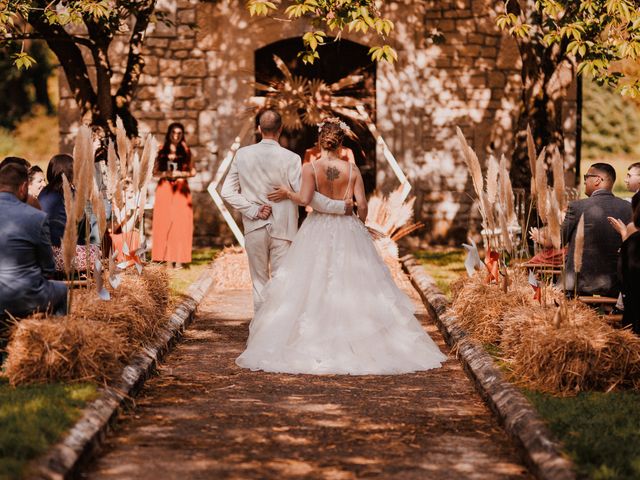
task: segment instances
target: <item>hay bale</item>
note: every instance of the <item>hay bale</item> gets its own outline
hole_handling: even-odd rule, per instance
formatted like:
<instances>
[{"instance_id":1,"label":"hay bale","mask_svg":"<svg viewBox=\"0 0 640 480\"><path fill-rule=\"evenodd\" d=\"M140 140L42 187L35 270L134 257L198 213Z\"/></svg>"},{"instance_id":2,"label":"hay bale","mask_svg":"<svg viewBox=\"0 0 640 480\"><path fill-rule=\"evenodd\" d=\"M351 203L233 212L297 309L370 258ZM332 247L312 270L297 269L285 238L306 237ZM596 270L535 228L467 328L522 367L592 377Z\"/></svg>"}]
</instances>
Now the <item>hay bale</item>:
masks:
<instances>
[{"instance_id":1,"label":"hay bale","mask_svg":"<svg viewBox=\"0 0 640 480\"><path fill-rule=\"evenodd\" d=\"M143 269L142 280L155 304L158 316L165 316L170 300L170 276L165 265L159 264L149 264Z\"/></svg>"},{"instance_id":2,"label":"hay bale","mask_svg":"<svg viewBox=\"0 0 640 480\"><path fill-rule=\"evenodd\" d=\"M76 303L71 315L79 319L98 321L114 326L116 330L127 342L126 350L131 352L140 346L145 344L156 335L158 328L165 322L166 312L169 298L168 275L164 267L146 267L141 276L131 270L124 273L119 288L111 291L111 301L96 301L94 291L84 291L80 293L80 298Z\"/></svg>"},{"instance_id":3,"label":"hay bale","mask_svg":"<svg viewBox=\"0 0 640 480\"><path fill-rule=\"evenodd\" d=\"M213 264L212 271L213 283L217 289L222 290L247 289L251 289L252 285L247 256L245 250L239 247L226 247L216 258Z\"/></svg>"},{"instance_id":4,"label":"hay bale","mask_svg":"<svg viewBox=\"0 0 640 480\"><path fill-rule=\"evenodd\" d=\"M126 356L125 348L126 342L112 325L73 317L40 318L20 320L13 328L7 349L8 357L5 363L5 373L11 385L58 381L87 381L102 382L121 370Z\"/></svg>"},{"instance_id":5,"label":"hay bale","mask_svg":"<svg viewBox=\"0 0 640 480\"><path fill-rule=\"evenodd\" d=\"M464 330L480 343L497 343L500 339L500 323L504 312L512 308L531 304L533 295L532 288L527 292L520 288L510 288L506 295L501 286L493 284L488 285L484 283L484 272L478 272L472 277L467 279L457 294L451 306L457 316L459 324Z\"/></svg>"},{"instance_id":6,"label":"hay bale","mask_svg":"<svg viewBox=\"0 0 640 480\"><path fill-rule=\"evenodd\" d=\"M617 387L640 387L640 339L627 330L616 330L607 324L590 308L579 302L567 302L567 317L558 325L554 324L555 307L522 306L511 309L503 314L500 344L504 360L509 367L512 380L527 387L558 394L572 394L588 390L608 391Z\"/></svg>"}]
</instances>

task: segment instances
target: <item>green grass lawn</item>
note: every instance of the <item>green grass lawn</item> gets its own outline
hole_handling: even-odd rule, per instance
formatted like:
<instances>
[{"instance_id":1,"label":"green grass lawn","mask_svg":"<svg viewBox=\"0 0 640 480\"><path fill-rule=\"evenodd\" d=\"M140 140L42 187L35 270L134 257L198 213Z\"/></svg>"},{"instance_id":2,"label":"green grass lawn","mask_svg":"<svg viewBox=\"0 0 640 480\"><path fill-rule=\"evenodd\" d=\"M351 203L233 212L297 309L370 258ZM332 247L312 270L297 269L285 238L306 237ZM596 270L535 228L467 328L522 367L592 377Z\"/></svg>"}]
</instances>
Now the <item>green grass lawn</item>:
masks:
<instances>
[{"instance_id":1,"label":"green grass lawn","mask_svg":"<svg viewBox=\"0 0 640 480\"><path fill-rule=\"evenodd\" d=\"M205 247L207 248L197 248L193 250L192 257L192 262L181 269L169 269L170 279L170 286L173 298L178 298L182 295L185 295L190 285L197 280L203 271L207 269L210 264L216 256L222 250L219 248Z\"/></svg>"},{"instance_id":2,"label":"green grass lawn","mask_svg":"<svg viewBox=\"0 0 640 480\"><path fill-rule=\"evenodd\" d=\"M22 478L25 467L29 461L45 453L49 446L59 440L62 436L78 419L85 404L96 398L97 394L96 386L89 384L50 384L18 387L14 388L10 387L5 379L0 379L0 478L5 479Z\"/></svg>"},{"instance_id":3,"label":"green grass lawn","mask_svg":"<svg viewBox=\"0 0 640 480\"><path fill-rule=\"evenodd\" d=\"M415 257L423 266L428 274L433 277L441 291L449 298L451 293L450 283L466 272L464 265L465 253L464 249L436 247L428 250L418 250L413 252Z\"/></svg>"},{"instance_id":4,"label":"green grass lawn","mask_svg":"<svg viewBox=\"0 0 640 480\"><path fill-rule=\"evenodd\" d=\"M552 432L563 444L565 450L576 464L579 477L597 480L636 480L640 478L640 392L617 392L609 393L589 392L573 397L560 398L537 392L524 392L548 424Z\"/></svg>"}]
</instances>

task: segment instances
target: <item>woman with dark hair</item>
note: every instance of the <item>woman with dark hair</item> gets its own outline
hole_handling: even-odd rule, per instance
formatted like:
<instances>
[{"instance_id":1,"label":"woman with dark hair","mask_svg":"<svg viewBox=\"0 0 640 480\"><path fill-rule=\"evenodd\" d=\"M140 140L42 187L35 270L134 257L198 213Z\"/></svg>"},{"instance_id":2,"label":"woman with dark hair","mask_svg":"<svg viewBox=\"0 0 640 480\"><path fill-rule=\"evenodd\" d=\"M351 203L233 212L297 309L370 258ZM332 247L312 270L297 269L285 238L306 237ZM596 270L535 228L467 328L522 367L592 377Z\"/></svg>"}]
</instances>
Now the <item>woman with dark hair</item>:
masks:
<instances>
[{"instance_id":1,"label":"woman with dark hair","mask_svg":"<svg viewBox=\"0 0 640 480\"><path fill-rule=\"evenodd\" d=\"M66 215L64 203L63 184L62 175L66 176L70 184L73 184L73 156L66 154L57 154L51 158L47 167L46 177L48 185L43 188L38 198L43 210L47 213L49 220L52 246L56 247L60 247L66 224Z\"/></svg>"},{"instance_id":2,"label":"woman with dark hair","mask_svg":"<svg viewBox=\"0 0 640 480\"><path fill-rule=\"evenodd\" d=\"M66 176L73 190L74 177L73 172L73 156L66 154L57 154L51 158L47 167L46 177L48 183L42 190L38 198L43 210L48 216L50 226L51 242L53 248L56 270L60 271L64 269L63 265L61 244L65 229L67 217L64 203L63 182L63 174ZM86 270L86 259L85 234L86 222L83 218L79 224L76 254L76 269L81 270ZM93 265L95 260L100 258L100 250L98 245L92 244L90 248L90 264Z\"/></svg>"},{"instance_id":3,"label":"woman with dark hair","mask_svg":"<svg viewBox=\"0 0 640 480\"><path fill-rule=\"evenodd\" d=\"M30 167L28 171L29 179L29 194L35 198L37 198L42 190L46 185L45 176L43 170L37 165L35 165Z\"/></svg>"},{"instance_id":4,"label":"woman with dark hair","mask_svg":"<svg viewBox=\"0 0 640 480\"><path fill-rule=\"evenodd\" d=\"M184 127L181 123L175 122L169 125L163 146L159 150L154 168L154 175L159 178L158 185L156 190L152 226L152 261L173 262L176 268L180 268L183 263L191 263L191 258L193 227L193 214L191 194L187 179L195 174L192 164L191 152L185 140L184 133Z\"/></svg>"}]
</instances>

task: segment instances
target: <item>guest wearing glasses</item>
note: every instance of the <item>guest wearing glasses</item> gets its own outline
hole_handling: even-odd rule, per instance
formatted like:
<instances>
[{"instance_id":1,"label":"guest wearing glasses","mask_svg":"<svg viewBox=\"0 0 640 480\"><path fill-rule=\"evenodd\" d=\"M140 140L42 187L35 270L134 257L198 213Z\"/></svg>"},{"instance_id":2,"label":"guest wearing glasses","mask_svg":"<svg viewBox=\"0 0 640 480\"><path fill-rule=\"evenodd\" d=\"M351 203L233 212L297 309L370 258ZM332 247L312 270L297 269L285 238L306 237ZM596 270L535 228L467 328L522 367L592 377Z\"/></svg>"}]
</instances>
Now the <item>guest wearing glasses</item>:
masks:
<instances>
[{"instance_id":1,"label":"guest wearing glasses","mask_svg":"<svg viewBox=\"0 0 640 480\"><path fill-rule=\"evenodd\" d=\"M582 268L577 276L577 291L579 295L600 295L617 297L620 291L620 286L617 275L618 252L621 245L621 237L610 224L606 217L616 218L627 224L631 219L631 207L630 203L613 195L612 191L616 176L614 168L606 163L595 163L588 170L584 176L585 192L588 198L570 202L562 227L562 238L568 245L564 284L568 293L573 293L576 286L576 276L574 264L574 256L577 227L582 215L584 215L584 244Z\"/></svg>"}]
</instances>

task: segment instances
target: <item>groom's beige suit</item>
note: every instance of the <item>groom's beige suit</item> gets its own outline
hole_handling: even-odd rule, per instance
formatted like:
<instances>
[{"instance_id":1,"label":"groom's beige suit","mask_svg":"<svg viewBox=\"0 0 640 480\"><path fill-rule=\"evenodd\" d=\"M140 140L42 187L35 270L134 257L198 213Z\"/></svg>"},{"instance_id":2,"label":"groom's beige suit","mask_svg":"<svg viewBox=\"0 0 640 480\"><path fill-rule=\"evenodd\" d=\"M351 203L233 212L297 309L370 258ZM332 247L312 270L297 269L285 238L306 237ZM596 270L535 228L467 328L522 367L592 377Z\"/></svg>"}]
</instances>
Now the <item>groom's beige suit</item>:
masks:
<instances>
[{"instance_id":1,"label":"groom's beige suit","mask_svg":"<svg viewBox=\"0 0 640 480\"><path fill-rule=\"evenodd\" d=\"M267 194L282 184L296 191L300 191L301 173L301 160L300 156L280 146L276 140L264 139L259 143L239 149L227 175L220 194L231 206L242 214L246 249L253 286L254 309L257 311L262 302L262 291L271 276L276 273L298 229L298 206L289 200L274 203L267 200ZM345 202L330 199L316 192L310 205L317 211L341 215L345 213ZM266 219L257 218L261 205L270 205L272 210L271 215Z\"/></svg>"}]
</instances>

